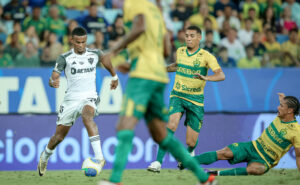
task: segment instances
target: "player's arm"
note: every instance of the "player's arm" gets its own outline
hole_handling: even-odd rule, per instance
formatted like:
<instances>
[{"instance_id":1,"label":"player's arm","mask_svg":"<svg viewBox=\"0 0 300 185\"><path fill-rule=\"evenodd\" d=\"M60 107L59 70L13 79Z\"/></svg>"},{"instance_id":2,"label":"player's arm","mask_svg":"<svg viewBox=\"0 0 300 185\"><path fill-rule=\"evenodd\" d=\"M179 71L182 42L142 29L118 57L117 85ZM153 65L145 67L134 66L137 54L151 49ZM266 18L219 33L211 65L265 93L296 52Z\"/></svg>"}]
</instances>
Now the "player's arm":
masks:
<instances>
[{"instance_id":1,"label":"player's arm","mask_svg":"<svg viewBox=\"0 0 300 185\"><path fill-rule=\"evenodd\" d=\"M199 80L212 81L221 81L225 80L225 75L220 67L219 69L217 69L213 71L214 73L213 75L207 76L202 75L198 73L193 74L196 76L193 78L201 79Z\"/></svg>"},{"instance_id":2,"label":"player's arm","mask_svg":"<svg viewBox=\"0 0 300 185\"><path fill-rule=\"evenodd\" d=\"M103 65L110 73L112 77L111 85L111 89L116 89L118 85L118 77L111 63L111 62L110 58L109 58L105 60L103 59L103 55L101 52L100 56L100 60Z\"/></svg>"},{"instance_id":3,"label":"player's arm","mask_svg":"<svg viewBox=\"0 0 300 185\"><path fill-rule=\"evenodd\" d=\"M49 86L54 88L58 88L60 83L60 75L63 70L64 72L64 70L66 66L66 61L63 55L61 55L57 58L56 63L51 76L49 80Z\"/></svg>"},{"instance_id":4,"label":"player's arm","mask_svg":"<svg viewBox=\"0 0 300 185\"><path fill-rule=\"evenodd\" d=\"M116 46L111 49L111 53L115 55L123 49L127 47L127 45L134 41L142 34L146 31L146 22L145 18L143 14L138 14L140 15L135 16L132 23L132 28L130 32L126 35L125 35L121 41L116 44Z\"/></svg>"},{"instance_id":5,"label":"player's arm","mask_svg":"<svg viewBox=\"0 0 300 185\"><path fill-rule=\"evenodd\" d=\"M277 93L279 96L279 101L282 102L283 98L284 100L285 94L283 93Z\"/></svg>"},{"instance_id":6,"label":"player's arm","mask_svg":"<svg viewBox=\"0 0 300 185\"><path fill-rule=\"evenodd\" d=\"M54 88L58 88L60 83L60 73L59 73L55 71L53 71L51 76L49 80L49 86Z\"/></svg>"},{"instance_id":7,"label":"player's arm","mask_svg":"<svg viewBox=\"0 0 300 185\"><path fill-rule=\"evenodd\" d=\"M171 44L170 37L167 31L166 34L164 36L164 57L166 58L170 56L171 54Z\"/></svg>"},{"instance_id":8,"label":"player's arm","mask_svg":"<svg viewBox=\"0 0 300 185\"><path fill-rule=\"evenodd\" d=\"M167 66L166 67L167 72L176 72L178 64L177 66L177 63L173 63Z\"/></svg>"},{"instance_id":9,"label":"player's arm","mask_svg":"<svg viewBox=\"0 0 300 185\"><path fill-rule=\"evenodd\" d=\"M298 169L299 173L300 171L300 148L295 148L296 164Z\"/></svg>"}]
</instances>

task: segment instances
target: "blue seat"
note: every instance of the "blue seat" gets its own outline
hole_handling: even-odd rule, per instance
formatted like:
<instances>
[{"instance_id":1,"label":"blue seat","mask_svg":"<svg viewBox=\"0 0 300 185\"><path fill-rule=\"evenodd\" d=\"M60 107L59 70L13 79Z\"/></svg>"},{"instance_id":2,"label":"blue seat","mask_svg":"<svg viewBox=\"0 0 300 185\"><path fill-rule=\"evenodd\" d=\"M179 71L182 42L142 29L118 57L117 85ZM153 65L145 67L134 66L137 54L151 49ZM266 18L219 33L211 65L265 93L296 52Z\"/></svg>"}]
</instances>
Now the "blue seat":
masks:
<instances>
[{"instance_id":1,"label":"blue seat","mask_svg":"<svg viewBox=\"0 0 300 185\"><path fill-rule=\"evenodd\" d=\"M66 15L68 19L75 19L75 20L80 17L82 16L82 12L78 10L73 9L69 9L67 10L66 11Z\"/></svg>"},{"instance_id":2,"label":"blue seat","mask_svg":"<svg viewBox=\"0 0 300 185\"><path fill-rule=\"evenodd\" d=\"M288 35L280 34L276 34L276 41L280 43L281 44L289 40L289 36Z\"/></svg>"}]
</instances>

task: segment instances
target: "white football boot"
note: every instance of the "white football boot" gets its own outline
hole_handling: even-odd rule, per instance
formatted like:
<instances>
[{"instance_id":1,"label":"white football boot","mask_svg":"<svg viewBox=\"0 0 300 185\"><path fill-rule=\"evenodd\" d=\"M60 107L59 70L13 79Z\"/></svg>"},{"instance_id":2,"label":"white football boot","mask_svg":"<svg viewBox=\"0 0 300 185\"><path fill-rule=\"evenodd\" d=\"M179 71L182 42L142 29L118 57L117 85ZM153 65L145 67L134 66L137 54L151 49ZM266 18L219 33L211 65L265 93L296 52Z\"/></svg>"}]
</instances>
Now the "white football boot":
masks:
<instances>
[{"instance_id":1,"label":"white football boot","mask_svg":"<svg viewBox=\"0 0 300 185\"><path fill-rule=\"evenodd\" d=\"M153 162L148 166L147 170L152 172L156 172L159 173L161 169L161 163L159 161L155 161Z\"/></svg>"},{"instance_id":2,"label":"white football boot","mask_svg":"<svg viewBox=\"0 0 300 185\"><path fill-rule=\"evenodd\" d=\"M41 153L41 154L39 162L37 168L38 171L40 176L43 176L45 173L47 169L47 165L48 161L43 161L41 157L44 151Z\"/></svg>"}]
</instances>

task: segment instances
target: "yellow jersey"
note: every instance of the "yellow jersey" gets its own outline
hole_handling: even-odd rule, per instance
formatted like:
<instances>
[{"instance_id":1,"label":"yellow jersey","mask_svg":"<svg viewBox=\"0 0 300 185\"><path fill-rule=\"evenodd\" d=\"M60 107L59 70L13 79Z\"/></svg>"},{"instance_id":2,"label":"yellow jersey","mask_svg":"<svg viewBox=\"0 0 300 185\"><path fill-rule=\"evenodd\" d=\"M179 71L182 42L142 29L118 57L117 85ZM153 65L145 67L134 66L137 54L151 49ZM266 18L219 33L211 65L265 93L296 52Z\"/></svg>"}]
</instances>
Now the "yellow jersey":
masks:
<instances>
[{"instance_id":1,"label":"yellow jersey","mask_svg":"<svg viewBox=\"0 0 300 185\"><path fill-rule=\"evenodd\" d=\"M131 67L129 76L132 77L141 78L160 82L164 83L168 83L168 77L165 65L164 56L163 57L164 48L163 43L165 33L166 35L166 30L163 18L161 13L159 9L152 3L147 0L126 0L124 4L124 21L126 26L130 29L133 19L138 15L144 15L146 24L146 31L141 35L136 40L131 43L127 47L131 61Z\"/></svg>"},{"instance_id":2,"label":"yellow jersey","mask_svg":"<svg viewBox=\"0 0 300 185\"><path fill-rule=\"evenodd\" d=\"M300 148L300 126L296 120L289 122L285 122L281 121L279 117L276 117L270 125L265 129L260 137L256 140L252 142L255 148L259 154L271 168L277 165L279 161L285 153L289 151L292 146L296 148Z\"/></svg>"},{"instance_id":3,"label":"yellow jersey","mask_svg":"<svg viewBox=\"0 0 300 185\"><path fill-rule=\"evenodd\" d=\"M176 97L184 99L196 105L203 106L204 104L204 88L207 81L195 79L193 74L198 73L205 76L210 68L214 71L220 68L220 67L215 57L207 51L203 49L199 48L195 53L189 54L186 46L177 49L177 68L174 85L170 97Z\"/></svg>"}]
</instances>

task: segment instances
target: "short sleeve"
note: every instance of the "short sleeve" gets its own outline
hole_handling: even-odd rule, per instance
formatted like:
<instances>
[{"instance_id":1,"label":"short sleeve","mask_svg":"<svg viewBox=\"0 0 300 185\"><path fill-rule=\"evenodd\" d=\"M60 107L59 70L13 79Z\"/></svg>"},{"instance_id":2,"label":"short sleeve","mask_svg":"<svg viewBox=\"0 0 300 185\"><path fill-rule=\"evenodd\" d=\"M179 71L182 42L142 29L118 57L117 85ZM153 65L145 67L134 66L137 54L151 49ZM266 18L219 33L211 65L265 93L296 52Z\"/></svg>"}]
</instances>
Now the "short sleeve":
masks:
<instances>
[{"instance_id":1,"label":"short sleeve","mask_svg":"<svg viewBox=\"0 0 300 185\"><path fill-rule=\"evenodd\" d=\"M63 71L64 71L64 70L66 66L66 61L65 59L61 54L56 61L55 67L54 67L53 71L60 73Z\"/></svg>"},{"instance_id":2,"label":"short sleeve","mask_svg":"<svg viewBox=\"0 0 300 185\"><path fill-rule=\"evenodd\" d=\"M210 69L211 67L212 71L214 71L221 68L217 61L216 57L209 53L207 53L206 57L207 63Z\"/></svg>"},{"instance_id":3,"label":"short sleeve","mask_svg":"<svg viewBox=\"0 0 300 185\"><path fill-rule=\"evenodd\" d=\"M144 14L143 8L144 9L141 5L140 1L128 0L126 0L124 4L124 20L125 24L128 24L128 22L132 22L135 16L137 16L139 14Z\"/></svg>"}]
</instances>

